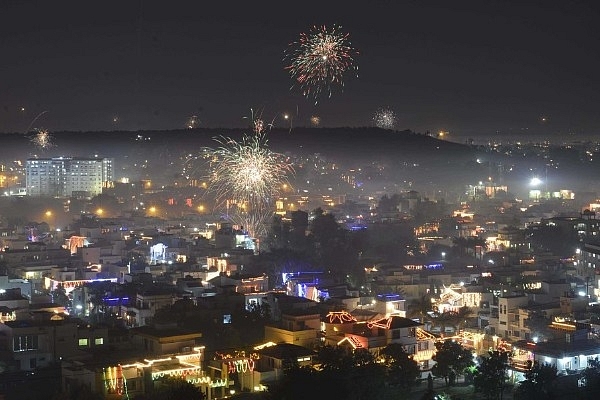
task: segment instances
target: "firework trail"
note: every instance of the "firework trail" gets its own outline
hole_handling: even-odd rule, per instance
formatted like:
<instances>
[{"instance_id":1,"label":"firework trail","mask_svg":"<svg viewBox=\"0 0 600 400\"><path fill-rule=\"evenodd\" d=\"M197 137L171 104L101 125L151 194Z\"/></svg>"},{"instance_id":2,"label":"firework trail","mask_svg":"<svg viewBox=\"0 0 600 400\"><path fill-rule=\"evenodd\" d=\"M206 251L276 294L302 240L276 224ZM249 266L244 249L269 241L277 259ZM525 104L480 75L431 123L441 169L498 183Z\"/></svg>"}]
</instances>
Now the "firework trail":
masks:
<instances>
[{"instance_id":1,"label":"firework trail","mask_svg":"<svg viewBox=\"0 0 600 400\"><path fill-rule=\"evenodd\" d=\"M27 128L25 132L25 134L29 133L34 123L42 116L48 112L47 110L38 114L31 122Z\"/></svg>"},{"instance_id":2,"label":"firework trail","mask_svg":"<svg viewBox=\"0 0 600 400\"><path fill-rule=\"evenodd\" d=\"M394 129L396 125L396 115L394 111L389 108L380 108L374 113L373 119L375 126L385 129Z\"/></svg>"},{"instance_id":3,"label":"firework trail","mask_svg":"<svg viewBox=\"0 0 600 400\"><path fill-rule=\"evenodd\" d=\"M232 221L245 221L244 226L252 236L264 234L264 226L272 212L274 201L284 184L288 184L287 175L294 172L293 167L282 154L273 152L268 149L266 134L260 129L255 129L254 135L244 135L240 141L221 136L214 139L220 145L215 149L204 149L209 154L210 174L208 178L208 191L214 194L217 206L221 208L225 206L229 216L229 210L233 211L231 217Z\"/></svg>"},{"instance_id":4,"label":"firework trail","mask_svg":"<svg viewBox=\"0 0 600 400\"><path fill-rule=\"evenodd\" d=\"M52 137L47 130L41 129L39 130L35 130L37 131L35 135L30 139L33 144L38 148L43 150L53 146L52 139Z\"/></svg>"},{"instance_id":5,"label":"firework trail","mask_svg":"<svg viewBox=\"0 0 600 400\"><path fill-rule=\"evenodd\" d=\"M353 61L358 52L352 46L349 40L349 34L341 32L341 27L334 25L330 30L325 26L313 26L309 33L301 33L298 41L291 43L286 50L284 60L286 64L285 69L289 71L295 85L299 86L305 97L314 99L316 105L320 95L325 92L331 97L334 86L344 87L344 77L352 72L358 75L358 68Z\"/></svg>"}]
</instances>

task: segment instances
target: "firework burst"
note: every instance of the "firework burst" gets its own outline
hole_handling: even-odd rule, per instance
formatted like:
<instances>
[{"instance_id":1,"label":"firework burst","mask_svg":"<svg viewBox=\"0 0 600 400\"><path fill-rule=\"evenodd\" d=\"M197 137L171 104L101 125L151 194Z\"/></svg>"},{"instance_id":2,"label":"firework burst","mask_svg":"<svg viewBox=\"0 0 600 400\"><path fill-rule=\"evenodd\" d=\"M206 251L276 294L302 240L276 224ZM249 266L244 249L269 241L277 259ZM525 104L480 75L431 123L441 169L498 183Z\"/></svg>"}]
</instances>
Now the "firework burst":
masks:
<instances>
[{"instance_id":1,"label":"firework burst","mask_svg":"<svg viewBox=\"0 0 600 400\"><path fill-rule=\"evenodd\" d=\"M198 116L194 115L193 115L189 117L186 123L186 128L189 129L196 129L199 123Z\"/></svg>"},{"instance_id":2,"label":"firework burst","mask_svg":"<svg viewBox=\"0 0 600 400\"><path fill-rule=\"evenodd\" d=\"M52 147L52 137L47 130L41 129L37 130L36 129L36 134L31 138L31 142L39 148L43 150L44 149L48 149L46 148Z\"/></svg>"},{"instance_id":3,"label":"firework burst","mask_svg":"<svg viewBox=\"0 0 600 400\"><path fill-rule=\"evenodd\" d=\"M330 30L325 26L318 27L314 26L309 33L301 33L298 41L291 43L286 50L284 60L286 64L285 69L289 71L295 85L299 86L305 97L314 99L316 104L319 96L325 91L331 97L334 86L344 87L344 78L352 72L358 75L358 68L353 60L358 53L352 46L349 40L349 34L341 32L341 27L333 26Z\"/></svg>"},{"instance_id":4,"label":"firework burst","mask_svg":"<svg viewBox=\"0 0 600 400\"><path fill-rule=\"evenodd\" d=\"M226 207L229 215L229 208L234 206L235 212L231 219L235 221L245 221L245 226L251 235L262 235L267 218L272 214L272 206L280 188L287 184L287 174L294 172L292 166L282 154L273 152L268 149L266 135L257 131L254 135L244 135L240 141L222 136L214 139L220 145L215 149L208 149L210 164L210 170L208 190L214 194L218 207Z\"/></svg>"},{"instance_id":5,"label":"firework burst","mask_svg":"<svg viewBox=\"0 0 600 400\"><path fill-rule=\"evenodd\" d=\"M313 115L312 117L311 115L310 122L311 126L316 127L320 126L321 122L321 118L319 116Z\"/></svg>"},{"instance_id":6,"label":"firework burst","mask_svg":"<svg viewBox=\"0 0 600 400\"><path fill-rule=\"evenodd\" d=\"M262 110L255 115L254 109L250 108L251 114L249 118L245 116L242 118L251 120L251 125L250 127L256 135L260 135L265 134L267 128L270 129L274 126L274 117L271 123L266 123L262 118Z\"/></svg>"},{"instance_id":7,"label":"firework burst","mask_svg":"<svg viewBox=\"0 0 600 400\"><path fill-rule=\"evenodd\" d=\"M394 111L389 108L379 108L375 113L373 117L373 121L375 125L380 128L387 129L394 129L396 125L396 115Z\"/></svg>"}]
</instances>

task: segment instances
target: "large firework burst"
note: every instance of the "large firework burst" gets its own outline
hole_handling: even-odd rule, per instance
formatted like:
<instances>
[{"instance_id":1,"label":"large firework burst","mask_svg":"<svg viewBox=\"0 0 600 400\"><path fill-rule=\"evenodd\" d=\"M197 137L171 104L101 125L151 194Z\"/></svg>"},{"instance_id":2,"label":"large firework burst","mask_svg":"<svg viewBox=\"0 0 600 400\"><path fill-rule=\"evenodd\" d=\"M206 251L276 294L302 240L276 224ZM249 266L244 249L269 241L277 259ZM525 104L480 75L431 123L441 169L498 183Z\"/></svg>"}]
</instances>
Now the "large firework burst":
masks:
<instances>
[{"instance_id":1,"label":"large firework burst","mask_svg":"<svg viewBox=\"0 0 600 400\"><path fill-rule=\"evenodd\" d=\"M316 104L322 92L327 92L329 97L331 97L334 85L343 88L345 76L351 72L358 73L358 68L353 60L359 52L353 48L349 40L349 34L342 32L341 27L334 25L330 30L325 26L313 26L309 33L301 33L298 41L291 43L286 50L284 59L286 67L294 81L294 85L298 85L306 98L313 98Z\"/></svg>"},{"instance_id":2,"label":"large firework burst","mask_svg":"<svg viewBox=\"0 0 600 400\"><path fill-rule=\"evenodd\" d=\"M52 137L47 130L42 129L38 129L33 137L30 139L33 144L37 147L43 150L52 147Z\"/></svg>"},{"instance_id":3,"label":"large firework burst","mask_svg":"<svg viewBox=\"0 0 600 400\"><path fill-rule=\"evenodd\" d=\"M209 191L214 193L218 208L226 206L228 217L230 209L234 211L230 218L234 221L245 221L245 227L252 236L259 237L264 231L264 224L273 211L272 207L275 199L283 185L288 183L287 175L294 172L292 166L282 154L276 153L268 149L266 134L258 128L253 135L244 135L240 141L221 136L214 139L219 145L216 149L209 149L210 161Z\"/></svg>"},{"instance_id":4,"label":"large firework burst","mask_svg":"<svg viewBox=\"0 0 600 400\"><path fill-rule=\"evenodd\" d=\"M385 107L384 108L380 108L374 113L373 119L375 126L385 129L394 129L396 124L396 115L394 111L389 108Z\"/></svg>"}]
</instances>

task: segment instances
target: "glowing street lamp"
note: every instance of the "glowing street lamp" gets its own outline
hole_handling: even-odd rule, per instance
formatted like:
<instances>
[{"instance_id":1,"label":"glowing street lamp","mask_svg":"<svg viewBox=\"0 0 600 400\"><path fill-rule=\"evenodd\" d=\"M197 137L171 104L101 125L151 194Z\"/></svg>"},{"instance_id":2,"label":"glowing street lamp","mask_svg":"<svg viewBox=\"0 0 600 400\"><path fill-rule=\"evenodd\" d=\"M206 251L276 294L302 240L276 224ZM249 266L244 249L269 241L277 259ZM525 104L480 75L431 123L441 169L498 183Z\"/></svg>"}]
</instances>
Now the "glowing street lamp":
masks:
<instances>
[{"instance_id":1,"label":"glowing street lamp","mask_svg":"<svg viewBox=\"0 0 600 400\"><path fill-rule=\"evenodd\" d=\"M53 216L54 216L53 212L51 210L47 210L45 213L45 216L49 219L49 226L52 221L52 225L55 225ZM50 220L51 218L53 220L51 221ZM52 228L51 225L50 228Z\"/></svg>"},{"instance_id":2,"label":"glowing street lamp","mask_svg":"<svg viewBox=\"0 0 600 400\"><path fill-rule=\"evenodd\" d=\"M98 208L96 211L96 214L100 216L102 216L102 215L104 211L102 208Z\"/></svg>"}]
</instances>

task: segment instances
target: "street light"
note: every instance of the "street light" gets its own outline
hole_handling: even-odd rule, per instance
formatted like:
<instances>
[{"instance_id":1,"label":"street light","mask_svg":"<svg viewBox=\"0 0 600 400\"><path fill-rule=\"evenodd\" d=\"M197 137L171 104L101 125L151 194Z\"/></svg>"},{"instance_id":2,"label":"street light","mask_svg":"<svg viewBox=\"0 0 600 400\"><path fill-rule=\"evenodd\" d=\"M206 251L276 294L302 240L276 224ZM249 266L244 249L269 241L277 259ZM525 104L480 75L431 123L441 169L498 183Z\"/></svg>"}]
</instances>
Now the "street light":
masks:
<instances>
[{"instance_id":1,"label":"street light","mask_svg":"<svg viewBox=\"0 0 600 400\"><path fill-rule=\"evenodd\" d=\"M52 229L52 225L51 227L50 224L51 221L53 226L55 224L53 220L53 213L51 210L47 210L45 213L46 217L49 219L48 224L49 222L49 227L51 231ZM51 218L52 218L52 221L50 220Z\"/></svg>"}]
</instances>

